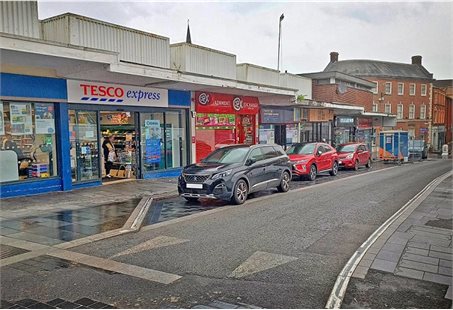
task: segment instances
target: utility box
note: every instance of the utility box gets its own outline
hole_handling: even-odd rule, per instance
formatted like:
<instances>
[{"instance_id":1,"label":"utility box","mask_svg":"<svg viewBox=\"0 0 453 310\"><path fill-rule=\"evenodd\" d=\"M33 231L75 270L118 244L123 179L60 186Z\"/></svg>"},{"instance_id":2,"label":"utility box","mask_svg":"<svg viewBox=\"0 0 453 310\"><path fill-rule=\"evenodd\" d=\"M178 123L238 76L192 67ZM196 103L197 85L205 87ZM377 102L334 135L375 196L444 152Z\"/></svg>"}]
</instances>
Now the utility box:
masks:
<instances>
[{"instance_id":1,"label":"utility box","mask_svg":"<svg viewBox=\"0 0 453 310\"><path fill-rule=\"evenodd\" d=\"M387 131L380 131L379 159L385 161L392 161L400 163L408 161L409 154L408 149L408 142L409 140L407 131L395 130L391 130Z\"/></svg>"}]
</instances>

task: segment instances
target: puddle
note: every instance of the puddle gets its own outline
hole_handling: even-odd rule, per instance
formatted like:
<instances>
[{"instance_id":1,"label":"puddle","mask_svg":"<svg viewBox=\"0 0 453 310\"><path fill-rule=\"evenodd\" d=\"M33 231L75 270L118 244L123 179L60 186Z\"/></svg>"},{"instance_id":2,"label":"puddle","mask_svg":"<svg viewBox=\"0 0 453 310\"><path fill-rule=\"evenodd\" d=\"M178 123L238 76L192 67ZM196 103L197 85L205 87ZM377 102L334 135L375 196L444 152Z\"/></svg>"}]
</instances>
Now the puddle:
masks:
<instances>
[{"instance_id":1,"label":"puddle","mask_svg":"<svg viewBox=\"0 0 453 310\"><path fill-rule=\"evenodd\" d=\"M125 202L101 205L92 207L74 210L68 210L31 217L5 220L0 223L1 227L1 235L9 237L47 245L53 245L81 238L122 227L140 200L138 198Z\"/></svg>"}]
</instances>

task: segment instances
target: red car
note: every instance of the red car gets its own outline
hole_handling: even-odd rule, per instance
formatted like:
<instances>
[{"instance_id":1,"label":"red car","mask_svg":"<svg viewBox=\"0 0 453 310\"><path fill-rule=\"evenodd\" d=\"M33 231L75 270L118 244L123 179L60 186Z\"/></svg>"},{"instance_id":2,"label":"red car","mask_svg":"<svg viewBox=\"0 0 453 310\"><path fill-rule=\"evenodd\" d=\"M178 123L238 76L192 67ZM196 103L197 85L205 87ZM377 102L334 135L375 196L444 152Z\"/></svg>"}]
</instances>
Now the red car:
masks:
<instances>
[{"instance_id":1,"label":"red car","mask_svg":"<svg viewBox=\"0 0 453 310\"><path fill-rule=\"evenodd\" d=\"M337 175L339 165L337 151L331 146L325 143L297 143L299 144L294 144L286 151L292 163L293 175L304 177L311 181L315 180L317 175L322 172L328 172L333 176Z\"/></svg>"},{"instance_id":2,"label":"red car","mask_svg":"<svg viewBox=\"0 0 453 310\"><path fill-rule=\"evenodd\" d=\"M342 167L357 170L361 166L366 166L367 168L371 168L371 154L365 144L359 143L350 143L348 144L343 144L338 147L337 150L339 162L339 166Z\"/></svg>"}]
</instances>

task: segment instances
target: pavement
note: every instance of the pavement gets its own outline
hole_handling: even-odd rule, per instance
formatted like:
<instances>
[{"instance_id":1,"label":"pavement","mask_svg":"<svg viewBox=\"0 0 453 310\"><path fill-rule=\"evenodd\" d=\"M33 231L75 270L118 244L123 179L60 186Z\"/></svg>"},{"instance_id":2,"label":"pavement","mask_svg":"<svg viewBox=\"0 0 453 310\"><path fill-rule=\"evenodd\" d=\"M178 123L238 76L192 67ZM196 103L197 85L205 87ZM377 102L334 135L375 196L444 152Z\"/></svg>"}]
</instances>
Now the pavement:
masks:
<instances>
[{"instance_id":1,"label":"pavement","mask_svg":"<svg viewBox=\"0 0 453 310\"><path fill-rule=\"evenodd\" d=\"M452 261L453 255L452 243L453 229L453 181L451 175L440 183L414 210L402 217L406 218L389 227L376 241L365 254L353 274L344 299L343 308L451 308L453 295L452 291L453 283Z\"/></svg>"}]
</instances>

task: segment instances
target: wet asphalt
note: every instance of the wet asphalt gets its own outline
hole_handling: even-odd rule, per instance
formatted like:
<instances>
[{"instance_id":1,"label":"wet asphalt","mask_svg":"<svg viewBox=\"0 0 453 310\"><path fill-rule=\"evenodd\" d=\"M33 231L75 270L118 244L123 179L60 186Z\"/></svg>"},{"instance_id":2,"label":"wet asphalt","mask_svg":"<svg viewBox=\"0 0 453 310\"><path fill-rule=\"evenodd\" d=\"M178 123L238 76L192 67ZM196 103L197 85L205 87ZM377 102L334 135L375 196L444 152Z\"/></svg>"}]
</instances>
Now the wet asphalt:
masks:
<instances>
[{"instance_id":1,"label":"wet asphalt","mask_svg":"<svg viewBox=\"0 0 453 310\"><path fill-rule=\"evenodd\" d=\"M71 266L52 271L38 271L32 274L14 268L14 264L1 269L2 298L13 300L24 298L35 298L45 300L60 297L70 300L86 297L101 301L121 308L174 308L178 307L189 308L215 300L219 300L234 304L240 302L266 308L323 308L338 274L351 255L372 232L433 179L451 169L451 161L430 161L421 163L404 165L388 170L365 174L365 170L357 172L340 172L337 177L319 177L314 186L309 182L291 183L295 186L307 187L302 190L279 195L264 193L265 199L250 198L250 202L243 206L216 205L222 211L158 227L146 226L138 233L112 238L71 249L78 252L106 258L160 236L167 236L189 241L175 245L142 251L128 255L118 256L116 260L124 263L181 275L182 279L168 285L161 284L119 274L114 274L81 266ZM231 277L232 272L258 251L293 258L290 262L239 278ZM165 219L179 217L174 211L180 204L194 209L213 208L213 204L205 202L190 206L178 198L155 202L161 204L161 211L147 216L147 224L156 223ZM353 174L360 174L341 183L340 179ZM332 178L340 180L331 183Z\"/></svg>"}]
</instances>

